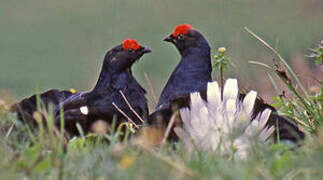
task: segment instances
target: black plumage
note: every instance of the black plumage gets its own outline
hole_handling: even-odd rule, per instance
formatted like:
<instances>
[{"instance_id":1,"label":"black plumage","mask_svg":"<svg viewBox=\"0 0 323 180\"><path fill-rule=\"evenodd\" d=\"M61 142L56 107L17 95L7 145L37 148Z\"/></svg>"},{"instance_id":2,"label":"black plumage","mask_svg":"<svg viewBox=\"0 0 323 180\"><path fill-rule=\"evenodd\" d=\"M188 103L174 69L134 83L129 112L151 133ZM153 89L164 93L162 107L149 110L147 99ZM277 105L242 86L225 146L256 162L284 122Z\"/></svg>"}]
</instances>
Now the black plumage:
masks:
<instances>
[{"instance_id":1,"label":"black plumage","mask_svg":"<svg viewBox=\"0 0 323 180\"><path fill-rule=\"evenodd\" d=\"M29 97L24 99L18 103L15 104L11 106L11 111L17 113L17 116L19 120L32 126L36 126L38 124L37 123L32 114L38 110L37 103L37 95L33 95ZM40 94L39 95L39 102L41 106L40 108L44 108L49 111L49 106L52 104L53 108L61 102L74 94L70 91L65 90L61 91L56 89L52 89Z\"/></svg>"},{"instance_id":2,"label":"black plumage","mask_svg":"<svg viewBox=\"0 0 323 180\"><path fill-rule=\"evenodd\" d=\"M158 124L160 119L165 127L167 125L173 112L183 107L189 107L190 101L190 93L200 91L205 100L207 83L212 81L211 76L212 67L211 66L210 47L206 39L199 32L195 30L189 25L178 25L172 34L165 38L165 41L173 43L181 55L181 60L173 72L161 94L158 104L154 113L149 116L148 121L149 124ZM279 136L281 140L290 140L294 142L304 138L304 133L299 130L296 123L290 118L278 115L277 111L271 106L265 103L259 98L256 101L253 113L254 118L259 112L261 112L267 108L273 111L268 121L268 125L273 125L279 129ZM240 93L240 100L244 98L245 94ZM173 132L169 137L174 138L175 134ZM277 138L277 133L275 133L275 141Z\"/></svg>"},{"instance_id":3,"label":"black plumage","mask_svg":"<svg viewBox=\"0 0 323 180\"><path fill-rule=\"evenodd\" d=\"M166 85L163 89L156 108L154 113L149 116L148 121L149 124L155 124L158 117L162 118L163 124L167 124L174 110L190 104L187 101L190 93L205 90L208 82L212 81L211 75L212 71L211 61L210 56L210 47L206 39L197 31L189 30L186 35L181 34L176 37L170 35L163 40L173 43L178 50L181 55L181 59L179 63L171 75Z\"/></svg>"},{"instance_id":4,"label":"black plumage","mask_svg":"<svg viewBox=\"0 0 323 180\"><path fill-rule=\"evenodd\" d=\"M95 87L90 92L83 92L75 96L71 96L55 108L56 119L56 123L59 127L60 119L60 115L59 111L62 107L64 111L64 117L65 129L72 135L77 135L78 131L76 127L76 123L79 123L85 132L86 134L90 129L91 125L97 120L103 120L110 124L115 116L117 121L117 126L122 122L126 121L125 117L111 104L114 103L137 124L141 124L141 122L130 109L121 95L120 91L122 91L133 108L141 117L146 116L148 112L147 101L145 97L145 91L136 80L131 71L131 67L143 54L151 52L149 48L140 46L138 45L137 49L130 48L125 49L124 44L115 47L109 51L107 53L104 59L103 66L98 80ZM88 113L81 112L82 107L87 109Z\"/></svg>"},{"instance_id":5,"label":"black plumage","mask_svg":"<svg viewBox=\"0 0 323 180\"><path fill-rule=\"evenodd\" d=\"M142 55L151 51L148 47L141 46L134 40L126 39L122 45L118 45L107 52L104 59L103 64L99 78L94 88L90 92L73 93L70 91L62 91L55 89L47 91L39 95L41 102L45 106L47 110L50 104L54 107L55 125L60 126L60 109L64 109L64 122L66 132L71 135L78 135L78 131L76 127L76 123L79 123L85 132L86 134L89 130L91 125L97 120L104 120L110 125L114 116L117 118L117 125L124 121L124 116L112 106L113 102L137 124L142 123L129 108L119 92L122 91L133 108L141 117L146 116L148 112L147 101L145 97L146 92L145 91L136 80L131 71L131 67L136 61L140 59ZM37 110L37 102L36 94L32 96L24 99L11 107L12 112L17 112L19 120L30 123L29 124L37 127L37 123L32 114ZM86 107L89 112L86 114L82 113L80 109L82 107Z\"/></svg>"}]
</instances>

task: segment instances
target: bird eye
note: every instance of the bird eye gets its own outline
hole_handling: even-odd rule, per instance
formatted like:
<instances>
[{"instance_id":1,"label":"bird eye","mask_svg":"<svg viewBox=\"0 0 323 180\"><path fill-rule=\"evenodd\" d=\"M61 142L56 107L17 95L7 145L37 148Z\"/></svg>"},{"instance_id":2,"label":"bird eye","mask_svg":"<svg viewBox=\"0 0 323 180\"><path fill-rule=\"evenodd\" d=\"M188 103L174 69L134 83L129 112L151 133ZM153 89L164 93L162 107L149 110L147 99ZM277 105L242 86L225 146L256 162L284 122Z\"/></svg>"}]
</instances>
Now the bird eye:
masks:
<instances>
[{"instance_id":1,"label":"bird eye","mask_svg":"<svg viewBox=\"0 0 323 180\"><path fill-rule=\"evenodd\" d=\"M177 38L179 40L183 40L184 39L184 35L183 34L179 34Z\"/></svg>"},{"instance_id":2,"label":"bird eye","mask_svg":"<svg viewBox=\"0 0 323 180\"><path fill-rule=\"evenodd\" d=\"M131 48L129 48L128 51L132 53L136 51L135 50Z\"/></svg>"}]
</instances>

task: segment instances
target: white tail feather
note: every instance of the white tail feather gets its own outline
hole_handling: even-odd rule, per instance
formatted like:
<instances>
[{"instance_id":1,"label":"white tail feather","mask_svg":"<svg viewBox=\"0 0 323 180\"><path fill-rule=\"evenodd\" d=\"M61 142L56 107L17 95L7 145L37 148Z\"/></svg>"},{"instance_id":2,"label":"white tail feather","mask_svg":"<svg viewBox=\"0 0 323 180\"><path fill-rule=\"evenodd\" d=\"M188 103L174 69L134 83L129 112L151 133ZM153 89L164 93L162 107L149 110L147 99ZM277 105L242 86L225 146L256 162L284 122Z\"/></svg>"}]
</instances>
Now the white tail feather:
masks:
<instances>
[{"instance_id":1,"label":"white tail feather","mask_svg":"<svg viewBox=\"0 0 323 180\"><path fill-rule=\"evenodd\" d=\"M220 152L220 154L225 154L235 152L235 156L243 159L247 157L251 150L251 141L254 139L265 142L274 131L274 127L266 128L265 126L272 111L268 109L257 115L255 119L250 123L255 102L257 96L257 92L251 91L246 95L243 101L239 101L238 92L238 85L236 79L228 79L224 85L223 100L221 100L221 92L217 82L208 83L207 92L207 102L202 99L199 93L193 93L190 95L191 99L190 109L186 108L181 109L180 112L184 125L184 129L176 131L181 133L180 138L186 137L182 140L192 148L191 139L193 139L195 145L203 150L215 152ZM232 149L232 147L238 148L238 150Z\"/></svg>"},{"instance_id":2,"label":"white tail feather","mask_svg":"<svg viewBox=\"0 0 323 180\"><path fill-rule=\"evenodd\" d=\"M237 99L238 93L238 84L236 79L227 79L224 86L223 91L223 99L224 101L228 99Z\"/></svg>"}]
</instances>

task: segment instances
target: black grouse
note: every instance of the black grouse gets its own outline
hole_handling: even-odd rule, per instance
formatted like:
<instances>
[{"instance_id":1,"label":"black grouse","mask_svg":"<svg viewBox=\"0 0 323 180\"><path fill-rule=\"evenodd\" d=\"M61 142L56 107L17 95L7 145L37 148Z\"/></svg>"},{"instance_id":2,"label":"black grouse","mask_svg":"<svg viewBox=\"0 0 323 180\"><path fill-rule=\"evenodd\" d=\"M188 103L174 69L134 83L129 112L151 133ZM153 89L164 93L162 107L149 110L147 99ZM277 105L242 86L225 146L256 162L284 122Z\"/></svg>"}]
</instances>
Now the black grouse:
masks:
<instances>
[{"instance_id":1,"label":"black grouse","mask_svg":"<svg viewBox=\"0 0 323 180\"><path fill-rule=\"evenodd\" d=\"M110 123L115 114L119 123L124 117L115 108L112 104L113 103L130 117L136 124L140 124L141 122L127 106L119 91L122 91L131 105L140 117L146 116L148 112L147 102L145 96L145 91L136 80L132 74L131 67L143 54L151 52L151 50L147 47L140 46L136 40L130 39L125 39L122 44L115 47L108 51L105 56L102 69L98 80L93 90L88 92L76 93L72 91L61 91L54 89L45 92L39 95L41 103L44 105L47 110L50 105L54 106L55 122L59 128L60 120L60 109L63 108L64 112L64 118L65 130L71 135L79 135L76 126L77 121L81 125L84 131L87 132L94 121L98 119L104 120ZM20 120L29 124L37 126L37 121L33 118L33 114L37 109L37 101L36 94L32 96L24 99L11 107L11 111L16 112Z\"/></svg>"},{"instance_id":2,"label":"black grouse","mask_svg":"<svg viewBox=\"0 0 323 180\"><path fill-rule=\"evenodd\" d=\"M117 121L116 127L122 122L127 121L123 114L119 112L116 108L120 109L132 120L137 124L141 124L142 122L128 106L122 96L121 91L137 114L141 117L147 116L148 110L147 101L145 97L146 92L137 81L133 75L131 68L134 63L141 58L143 54L151 52L151 51L148 47L140 46L136 40L130 39L125 39L122 44L113 48L106 53L99 78L94 88L90 91L71 96L55 108L56 119L56 123L59 127L60 119L60 109L63 108L64 112L64 117L65 129L68 131L70 135L78 135L78 130L75 124L79 123L86 134L90 129L91 125L97 120L103 120L110 125L115 117ZM112 106L114 102L116 106Z\"/></svg>"},{"instance_id":3,"label":"black grouse","mask_svg":"<svg viewBox=\"0 0 323 180\"><path fill-rule=\"evenodd\" d=\"M159 124L159 120L161 120L163 125L167 125L173 112L183 107L189 107L190 101L190 93L195 92L201 92L203 98L206 99L206 88L208 82L212 81L211 74L212 70L210 52L210 47L207 41L203 36L203 35L196 30L191 25L183 24L175 27L173 33L166 37L164 40L175 45L181 56L181 60L174 70L162 92L157 106L154 113L149 116L148 121L149 124ZM272 110L270 117L267 124L269 126L275 125L274 126L279 129L279 138L282 140L289 140L296 143L299 140L304 138L304 133L299 130L296 123L288 117L278 115L277 111L271 106L265 103L259 98L257 98L253 112L253 118L257 116L257 114L268 108ZM245 95L246 94L240 93L239 97L242 101ZM277 133L274 133L274 139L277 140ZM169 135L172 139L175 134L173 133Z\"/></svg>"}]
</instances>

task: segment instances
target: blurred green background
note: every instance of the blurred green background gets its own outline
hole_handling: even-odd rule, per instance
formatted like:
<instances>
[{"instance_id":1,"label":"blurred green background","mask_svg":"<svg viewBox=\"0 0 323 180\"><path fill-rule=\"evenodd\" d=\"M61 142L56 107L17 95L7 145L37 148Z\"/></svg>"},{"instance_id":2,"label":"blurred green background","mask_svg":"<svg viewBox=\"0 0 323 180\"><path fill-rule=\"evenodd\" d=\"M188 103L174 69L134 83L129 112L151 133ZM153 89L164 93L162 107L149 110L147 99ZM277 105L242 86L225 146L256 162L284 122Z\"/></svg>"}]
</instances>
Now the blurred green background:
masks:
<instances>
[{"instance_id":1,"label":"blurred green background","mask_svg":"<svg viewBox=\"0 0 323 180\"><path fill-rule=\"evenodd\" d=\"M248 64L247 60L257 60L271 64L271 55L268 50L244 31L243 27L247 26L269 42L280 42L278 47L283 56L288 59L292 53L299 52L303 54L309 54L308 48L318 43L323 37L323 0L196 0L45 0L0 0L0 87L1 99L14 100L34 94L37 85L41 91L52 88L68 89L73 87L79 91L88 90L95 84L99 73L105 52L115 45L119 44L126 38L135 38L142 44L150 46L153 52L144 56L134 67L134 72L140 83L147 88L143 72L148 74L158 96L179 59L179 55L172 45L162 41L163 37L172 32L175 25L183 23L191 24L197 29L204 34L210 43L214 54L218 47L225 46L237 67L229 69L229 74L235 77L244 76L250 83L245 86L256 88L254 83L264 74L262 68Z\"/></svg>"}]
</instances>

